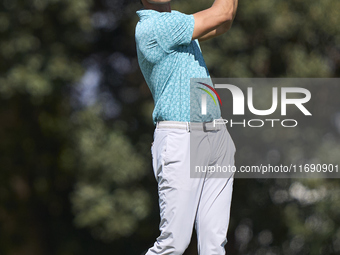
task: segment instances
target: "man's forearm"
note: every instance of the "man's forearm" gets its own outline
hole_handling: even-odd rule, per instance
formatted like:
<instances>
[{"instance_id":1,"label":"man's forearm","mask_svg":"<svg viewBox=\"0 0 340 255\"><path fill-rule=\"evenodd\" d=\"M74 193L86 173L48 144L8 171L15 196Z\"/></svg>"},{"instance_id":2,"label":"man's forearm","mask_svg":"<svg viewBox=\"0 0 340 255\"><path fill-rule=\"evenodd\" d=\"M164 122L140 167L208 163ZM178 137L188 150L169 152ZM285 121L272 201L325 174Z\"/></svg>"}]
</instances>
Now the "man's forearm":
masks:
<instances>
[{"instance_id":1,"label":"man's forearm","mask_svg":"<svg viewBox=\"0 0 340 255\"><path fill-rule=\"evenodd\" d=\"M192 39L202 39L203 35L205 40L224 32L227 27L226 23L230 22L231 24L235 16L238 3L238 0L215 0L211 7L205 10L198 12L194 14L195 21L195 25L193 34Z\"/></svg>"},{"instance_id":2,"label":"man's forearm","mask_svg":"<svg viewBox=\"0 0 340 255\"><path fill-rule=\"evenodd\" d=\"M211 7L212 8L219 12L223 14L230 15L233 17L235 16L238 3L238 0L215 0Z\"/></svg>"},{"instance_id":3,"label":"man's forearm","mask_svg":"<svg viewBox=\"0 0 340 255\"><path fill-rule=\"evenodd\" d=\"M236 16L236 12L238 7L238 0L234 0L234 6L233 17L233 21L235 17Z\"/></svg>"},{"instance_id":4,"label":"man's forearm","mask_svg":"<svg viewBox=\"0 0 340 255\"><path fill-rule=\"evenodd\" d=\"M199 40L201 42L215 37L221 35L225 33L231 28L234 18L235 18L238 5L238 0L233 0L234 2L233 6L232 19L225 22L218 27L214 30L200 37Z\"/></svg>"},{"instance_id":5,"label":"man's forearm","mask_svg":"<svg viewBox=\"0 0 340 255\"><path fill-rule=\"evenodd\" d=\"M234 19L235 19L236 13L238 6L238 0L232 0L234 1L233 8L232 20L228 21L221 25L222 26L228 27L225 29L228 30L229 30L232 24ZM224 32L226 32L225 30Z\"/></svg>"}]
</instances>

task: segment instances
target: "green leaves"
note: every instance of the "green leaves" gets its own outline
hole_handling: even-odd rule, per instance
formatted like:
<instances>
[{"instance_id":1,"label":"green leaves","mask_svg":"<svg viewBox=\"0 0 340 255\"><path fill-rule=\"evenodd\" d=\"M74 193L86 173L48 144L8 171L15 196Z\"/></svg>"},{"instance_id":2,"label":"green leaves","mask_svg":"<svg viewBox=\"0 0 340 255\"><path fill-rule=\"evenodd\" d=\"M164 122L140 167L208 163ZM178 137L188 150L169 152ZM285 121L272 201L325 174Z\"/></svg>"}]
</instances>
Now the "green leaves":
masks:
<instances>
[{"instance_id":1,"label":"green leaves","mask_svg":"<svg viewBox=\"0 0 340 255\"><path fill-rule=\"evenodd\" d=\"M147 161L141 157L121 131L108 128L103 121L98 115L95 107L83 112L79 112L75 118L79 128L75 133L76 135L75 140L77 144L78 158L78 170L77 179L75 190L71 196L76 225L80 227L90 227L95 236L104 240L111 240L123 236L131 235L136 229L139 220L143 219L148 215L150 202L149 194L137 183L145 176L147 168Z\"/></svg>"}]
</instances>

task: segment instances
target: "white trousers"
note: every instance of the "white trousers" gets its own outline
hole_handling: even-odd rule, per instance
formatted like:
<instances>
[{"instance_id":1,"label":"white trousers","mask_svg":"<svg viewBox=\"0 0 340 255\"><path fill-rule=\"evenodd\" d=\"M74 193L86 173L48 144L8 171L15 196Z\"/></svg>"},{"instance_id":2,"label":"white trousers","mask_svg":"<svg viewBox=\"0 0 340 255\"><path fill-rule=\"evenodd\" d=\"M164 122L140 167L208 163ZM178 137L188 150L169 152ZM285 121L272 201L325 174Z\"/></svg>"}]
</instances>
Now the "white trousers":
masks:
<instances>
[{"instance_id":1,"label":"white trousers","mask_svg":"<svg viewBox=\"0 0 340 255\"><path fill-rule=\"evenodd\" d=\"M198 123L196 130L187 122L168 122L164 121L157 124L154 134L154 141L151 148L153 160L153 166L155 177L158 183L158 187L160 214L160 234L153 246L147 251L146 255L178 255L183 254L190 242L193 228L195 225L198 242L198 254L203 255L220 255L225 254L226 237L229 223L231 202L233 186L233 175L223 178L208 178L207 174L200 178L190 178L190 164L209 165L234 165L235 146L225 126L220 126L219 130L207 128Z\"/></svg>"}]
</instances>

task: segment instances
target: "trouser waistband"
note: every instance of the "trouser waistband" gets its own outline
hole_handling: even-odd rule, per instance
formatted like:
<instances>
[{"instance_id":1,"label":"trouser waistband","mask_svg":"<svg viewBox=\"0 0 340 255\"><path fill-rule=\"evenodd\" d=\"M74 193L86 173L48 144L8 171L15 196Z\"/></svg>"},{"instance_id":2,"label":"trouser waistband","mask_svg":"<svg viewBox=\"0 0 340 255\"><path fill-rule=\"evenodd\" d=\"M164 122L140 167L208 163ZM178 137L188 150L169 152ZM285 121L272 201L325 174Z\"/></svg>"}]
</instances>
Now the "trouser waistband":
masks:
<instances>
[{"instance_id":1,"label":"trouser waistband","mask_svg":"<svg viewBox=\"0 0 340 255\"><path fill-rule=\"evenodd\" d=\"M226 127L224 123L216 121L208 122L190 122L170 121L160 121L156 123L156 129L182 129L186 130L189 132L191 131L189 130L205 131L209 131L220 130Z\"/></svg>"}]
</instances>

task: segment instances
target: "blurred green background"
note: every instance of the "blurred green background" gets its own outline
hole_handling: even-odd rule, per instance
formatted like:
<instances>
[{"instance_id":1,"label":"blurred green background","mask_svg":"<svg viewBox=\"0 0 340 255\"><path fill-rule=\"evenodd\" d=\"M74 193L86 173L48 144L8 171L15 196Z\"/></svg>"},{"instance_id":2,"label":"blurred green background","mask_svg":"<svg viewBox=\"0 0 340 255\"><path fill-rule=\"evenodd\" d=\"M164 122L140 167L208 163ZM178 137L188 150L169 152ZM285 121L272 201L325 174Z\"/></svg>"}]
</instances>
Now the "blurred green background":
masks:
<instances>
[{"instance_id":1,"label":"blurred green background","mask_svg":"<svg viewBox=\"0 0 340 255\"><path fill-rule=\"evenodd\" d=\"M152 173L150 148L154 128L151 117L153 106L152 97L139 69L136 57L134 29L139 17L134 13L141 8L138 0L1 0L0 8L0 255L48 255L139 254L150 246L158 235L159 214L156 182ZM240 0L238 12L232 28L226 35L200 44L212 77L340 77L340 0ZM237 179L235 183L227 248L228 254L274 255L279 254L340 254L340 183L338 179ZM296 148L322 148L318 159L327 161L330 153L333 158L340 158L340 110L338 105L332 107L324 117L327 121L326 130L320 130L317 125L291 133L281 135L281 143L290 147L289 153L281 152L281 163L297 155L306 159L313 156L298 149L294 150L294 137L305 137L311 141L316 136L322 136L322 144L297 144ZM267 140L266 147L241 130L233 130L234 139L238 152L235 162L251 161L251 155L261 162L262 156L274 152ZM189 14L209 7L213 0L173 0L173 8ZM326 87L320 93L326 105L328 97L340 97ZM197 254L194 235L186 255ZM265 151L261 154L256 154L260 148Z\"/></svg>"}]
</instances>

